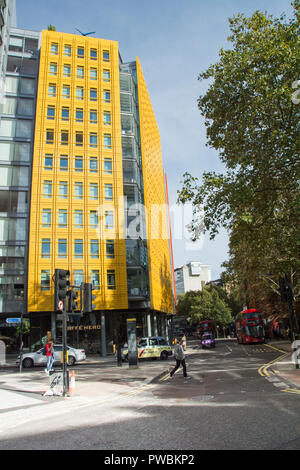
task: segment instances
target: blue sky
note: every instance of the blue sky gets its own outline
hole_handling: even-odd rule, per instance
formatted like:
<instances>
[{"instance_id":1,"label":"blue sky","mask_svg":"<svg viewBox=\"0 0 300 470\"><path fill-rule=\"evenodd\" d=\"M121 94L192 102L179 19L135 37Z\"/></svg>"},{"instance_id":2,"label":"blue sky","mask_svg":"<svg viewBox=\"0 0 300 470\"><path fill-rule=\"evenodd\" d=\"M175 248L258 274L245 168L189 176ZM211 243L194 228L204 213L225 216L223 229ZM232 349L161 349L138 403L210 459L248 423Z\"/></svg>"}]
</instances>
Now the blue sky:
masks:
<instances>
[{"instance_id":1,"label":"blue sky","mask_svg":"<svg viewBox=\"0 0 300 470\"><path fill-rule=\"evenodd\" d=\"M35 30L46 29L50 23L56 26L57 31L76 34L75 27L85 32L96 31L95 37L117 40L123 62L134 60L137 55L140 59L161 135L163 162L168 178L170 205L175 204L183 173L188 171L195 176L201 177L202 172L211 170L222 171L222 166L215 151L206 147L206 132L203 120L197 108L197 99L201 93L205 93L206 85L197 80L198 74L217 60L220 47L229 48L227 40L229 34L228 17L240 12L249 16L256 10L265 11L277 17L284 11L290 16L292 9L290 0L150 0L110 0L106 2L97 0L17 0L17 27ZM175 267L192 260L211 265L213 278L217 278L222 270L221 263L227 259L228 241L227 234L222 230L214 241L210 241L206 235L201 250L186 251L186 241L175 240L173 244Z\"/></svg>"}]
</instances>

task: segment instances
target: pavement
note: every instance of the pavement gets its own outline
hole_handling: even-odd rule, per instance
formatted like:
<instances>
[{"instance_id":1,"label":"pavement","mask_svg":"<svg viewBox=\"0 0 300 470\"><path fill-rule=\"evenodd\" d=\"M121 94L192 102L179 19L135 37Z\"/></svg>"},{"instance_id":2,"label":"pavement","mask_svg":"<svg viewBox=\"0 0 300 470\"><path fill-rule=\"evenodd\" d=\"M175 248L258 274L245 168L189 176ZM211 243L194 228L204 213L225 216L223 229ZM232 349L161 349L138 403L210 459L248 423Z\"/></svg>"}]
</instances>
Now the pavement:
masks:
<instances>
[{"instance_id":1,"label":"pavement","mask_svg":"<svg viewBox=\"0 0 300 470\"><path fill-rule=\"evenodd\" d=\"M146 387L151 386L151 382L167 373L174 364L172 357L166 361L140 361L137 368L129 367L128 363L123 363L122 367L117 365L115 356L100 357L90 356L85 362L68 369L75 371L75 388L71 397L51 396L43 396L50 388L50 380L43 368L27 369L20 373L16 367L1 368L0 377L0 414L2 410L30 407L44 403L63 401L71 402L81 405L114 399L117 395L134 395ZM292 350L290 341L274 341L267 344L278 351L278 358L266 366L274 373L287 380L295 387L300 387L300 369L296 369L292 359ZM199 348L192 341L186 352L186 357L199 353Z\"/></svg>"}]
</instances>

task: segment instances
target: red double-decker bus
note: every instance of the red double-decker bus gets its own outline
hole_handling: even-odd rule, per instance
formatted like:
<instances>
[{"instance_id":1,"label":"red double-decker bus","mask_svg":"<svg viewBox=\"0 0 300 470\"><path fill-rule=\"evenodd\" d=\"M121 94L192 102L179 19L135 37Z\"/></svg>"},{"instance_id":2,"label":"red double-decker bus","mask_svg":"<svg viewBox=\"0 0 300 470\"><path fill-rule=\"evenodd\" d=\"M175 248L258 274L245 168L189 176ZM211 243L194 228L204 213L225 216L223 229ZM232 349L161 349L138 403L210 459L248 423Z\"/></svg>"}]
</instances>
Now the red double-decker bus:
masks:
<instances>
[{"instance_id":1,"label":"red double-decker bus","mask_svg":"<svg viewBox=\"0 0 300 470\"><path fill-rule=\"evenodd\" d=\"M215 329L214 324L211 320L207 320L199 322L197 329L197 334L200 339L201 339L203 334L206 333L210 333L214 334Z\"/></svg>"},{"instance_id":2,"label":"red double-decker bus","mask_svg":"<svg viewBox=\"0 0 300 470\"><path fill-rule=\"evenodd\" d=\"M239 344L263 343L265 340L265 334L263 321L262 317L260 313L257 309L248 309L239 313L236 317L235 323L237 339Z\"/></svg>"}]
</instances>

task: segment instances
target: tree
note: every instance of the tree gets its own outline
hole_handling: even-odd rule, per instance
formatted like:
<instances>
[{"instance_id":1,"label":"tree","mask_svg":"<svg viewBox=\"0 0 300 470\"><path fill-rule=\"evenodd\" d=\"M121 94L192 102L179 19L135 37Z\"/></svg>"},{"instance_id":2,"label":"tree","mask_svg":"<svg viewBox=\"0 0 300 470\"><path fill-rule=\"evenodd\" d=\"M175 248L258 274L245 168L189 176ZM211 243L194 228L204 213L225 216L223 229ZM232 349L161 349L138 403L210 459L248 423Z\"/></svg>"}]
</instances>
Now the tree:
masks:
<instances>
[{"instance_id":1,"label":"tree","mask_svg":"<svg viewBox=\"0 0 300 470\"><path fill-rule=\"evenodd\" d=\"M229 307L228 296L224 290L215 286L205 286L202 291L192 291L188 292L184 295L180 296L178 303L178 315L189 317L193 321L212 320L215 324L224 325L231 323L233 320L231 313L231 308Z\"/></svg>"},{"instance_id":2,"label":"tree","mask_svg":"<svg viewBox=\"0 0 300 470\"><path fill-rule=\"evenodd\" d=\"M48 24L48 31L56 31L56 27L54 25L50 24L49 26Z\"/></svg>"},{"instance_id":3,"label":"tree","mask_svg":"<svg viewBox=\"0 0 300 470\"><path fill-rule=\"evenodd\" d=\"M218 62L199 75L199 80L211 80L207 92L199 98L198 105L207 129L207 144L217 150L225 167L224 173L204 172L200 184L198 178L185 172L182 189L178 192L178 203L192 202L195 208L195 218L192 225L195 239L199 225L203 225L213 240L222 225L230 232L230 258L227 273L231 270L231 280L245 290L247 302L253 302L269 277L275 279L282 273L288 271L299 272L299 234L298 227L300 211L299 204L299 182L300 173L298 139L299 105L295 99L294 83L298 76L297 51L299 47L299 0L294 3L294 15L289 21L283 14L279 19L257 11L249 18L241 14L229 19L231 49L221 49ZM204 207L204 220L197 219L197 209L200 205Z\"/></svg>"}]
</instances>

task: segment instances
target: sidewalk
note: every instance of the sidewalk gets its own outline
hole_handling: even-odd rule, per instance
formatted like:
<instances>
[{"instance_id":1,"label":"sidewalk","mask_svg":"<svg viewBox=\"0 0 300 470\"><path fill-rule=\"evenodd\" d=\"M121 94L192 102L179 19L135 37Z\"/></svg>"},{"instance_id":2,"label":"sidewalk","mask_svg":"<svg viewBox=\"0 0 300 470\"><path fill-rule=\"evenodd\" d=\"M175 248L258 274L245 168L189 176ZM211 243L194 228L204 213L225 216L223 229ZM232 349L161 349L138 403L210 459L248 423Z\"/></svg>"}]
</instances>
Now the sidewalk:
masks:
<instances>
[{"instance_id":1,"label":"sidewalk","mask_svg":"<svg viewBox=\"0 0 300 470\"><path fill-rule=\"evenodd\" d=\"M296 387L300 387L300 358L298 359L299 363L299 369L296 369L296 365L292 358L293 352L292 345L290 341L284 340L286 341L272 341L268 343L271 346L282 351L283 355L279 359L278 361L274 362L270 368L275 374L280 376L286 379L290 382Z\"/></svg>"}]
</instances>

